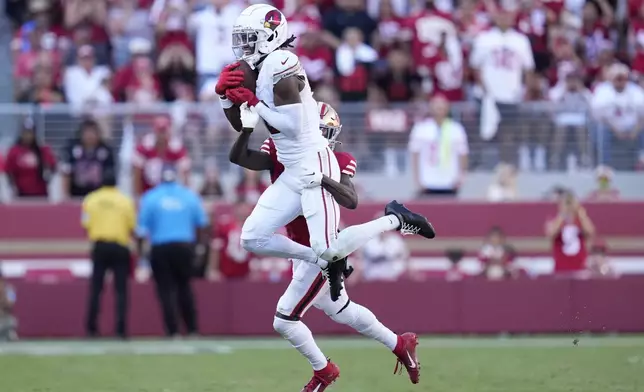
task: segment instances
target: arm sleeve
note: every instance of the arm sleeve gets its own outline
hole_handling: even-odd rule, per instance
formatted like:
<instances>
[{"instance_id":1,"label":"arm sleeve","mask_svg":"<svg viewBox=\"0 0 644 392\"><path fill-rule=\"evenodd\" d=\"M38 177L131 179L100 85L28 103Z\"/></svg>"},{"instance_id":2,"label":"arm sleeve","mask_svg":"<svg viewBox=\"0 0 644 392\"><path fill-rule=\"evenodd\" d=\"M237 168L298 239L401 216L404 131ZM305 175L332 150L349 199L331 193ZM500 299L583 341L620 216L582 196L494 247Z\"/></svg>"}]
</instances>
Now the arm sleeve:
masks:
<instances>
[{"instance_id":1,"label":"arm sleeve","mask_svg":"<svg viewBox=\"0 0 644 392\"><path fill-rule=\"evenodd\" d=\"M523 65L524 70L529 71L535 70L535 66L534 57L531 45L527 37L523 36L523 45L524 51L523 49L524 54Z\"/></svg>"},{"instance_id":2,"label":"arm sleeve","mask_svg":"<svg viewBox=\"0 0 644 392\"><path fill-rule=\"evenodd\" d=\"M462 126L461 124L457 124L458 130L459 135L457 145L457 151L460 156L467 155L469 154L469 149L467 135L465 130Z\"/></svg>"},{"instance_id":3,"label":"arm sleeve","mask_svg":"<svg viewBox=\"0 0 644 392\"><path fill-rule=\"evenodd\" d=\"M303 104L301 103L285 105L272 109L261 102L256 106L257 113L270 125L286 135L293 136L297 134L302 127L303 111Z\"/></svg>"},{"instance_id":4,"label":"arm sleeve","mask_svg":"<svg viewBox=\"0 0 644 392\"><path fill-rule=\"evenodd\" d=\"M408 148L410 152L419 152L421 148L421 144L417 143L418 135L420 131L421 124L416 124L412 129L409 140Z\"/></svg>"}]
</instances>

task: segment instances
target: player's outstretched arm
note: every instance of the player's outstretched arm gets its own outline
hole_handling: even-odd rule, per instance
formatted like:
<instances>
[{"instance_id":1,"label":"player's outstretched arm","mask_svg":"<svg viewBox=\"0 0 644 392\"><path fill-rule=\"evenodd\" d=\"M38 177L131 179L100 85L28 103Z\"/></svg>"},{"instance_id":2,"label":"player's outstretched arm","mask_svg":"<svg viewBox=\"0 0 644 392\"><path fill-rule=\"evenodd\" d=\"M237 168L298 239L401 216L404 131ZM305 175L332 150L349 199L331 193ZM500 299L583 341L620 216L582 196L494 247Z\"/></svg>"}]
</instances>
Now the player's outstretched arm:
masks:
<instances>
[{"instance_id":1,"label":"player's outstretched arm","mask_svg":"<svg viewBox=\"0 0 644 392\"><path fill-rule=\"evenodd\" d=\"M269 155L256 150L252 150L248 148L249 139L253 129L247 128L243 128L230 150L229 157L230 162L245 168L256 171L271 170L273 167L273 163Z\"/></svg>"},{"instance_id":2,"label":"player's outstretched arm","mask_svg":"<svg viewBox=\"0 0 644 392\"><path fill-rule=\"evenodd\" d=\"M242 125L240 115L240 110L239 106L234 105L229 108L225 109L224 110L225 115L233 129L238 132L241 132L243 128Z\"/></svg>"},{"instance_id":3,"label":"player's outstretched arm","mask_svg":"<svg viewBox=\"0 0 644 392\"><path fill-rule=\"evenodd\" d=\"M331 194L338 203L340 205L348 209L355 209L358 205L358 196L350 176L343 173L339 182L338 182L325 175L322 176L321 186Z\"/></svg>"}]
</instances>

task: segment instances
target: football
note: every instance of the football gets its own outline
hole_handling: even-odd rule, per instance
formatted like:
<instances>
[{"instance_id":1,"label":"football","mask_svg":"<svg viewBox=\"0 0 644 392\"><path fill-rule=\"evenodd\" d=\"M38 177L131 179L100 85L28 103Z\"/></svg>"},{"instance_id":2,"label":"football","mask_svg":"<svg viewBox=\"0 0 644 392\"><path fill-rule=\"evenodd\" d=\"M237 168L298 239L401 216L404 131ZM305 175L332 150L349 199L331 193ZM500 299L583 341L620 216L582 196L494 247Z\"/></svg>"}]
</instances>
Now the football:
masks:
<instances>
[{"instance_id":1,"label":"football","mask_svg":"<svg viewBox=\"0 0 644 392\"><path fill-rule=\"evenodd\" d=\"M256 70L251 69L251 68L246 61L240 61L240 65L235 69L240 70L244 72L244 80L242 86L251 90L254 94L256 90L256 85L258 74Z\"/></svg>"}]
</instances>

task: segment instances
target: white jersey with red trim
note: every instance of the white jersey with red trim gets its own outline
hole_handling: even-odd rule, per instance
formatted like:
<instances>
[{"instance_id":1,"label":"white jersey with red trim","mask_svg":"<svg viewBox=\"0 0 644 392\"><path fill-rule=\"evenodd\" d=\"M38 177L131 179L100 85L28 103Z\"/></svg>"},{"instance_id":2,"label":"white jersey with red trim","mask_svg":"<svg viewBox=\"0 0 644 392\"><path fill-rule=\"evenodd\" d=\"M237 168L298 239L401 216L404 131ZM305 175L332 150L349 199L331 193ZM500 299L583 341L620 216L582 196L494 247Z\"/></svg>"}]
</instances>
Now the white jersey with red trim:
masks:
<instances>
[{"instance_id":1,"label":"white jersey with red trim","mask_svg":"<svg viewBox=\"0 0 644 392\"><path fill-rule=\"evenodd\" d=\"M317 105L304 70L301 65L298 58L294 53L284 50L276 50L268 55L262 63L257 80L256 95L262 101L271 109L275 109L273 87L282 79L293 76L300 78L304 83L304 87L300 93L301 102L303 106L302 121L301 127L298 133L294 135L287 135L275 129L267 123L272 139L276 146L278 159L285 167L297 166L304 158L327 148L328 142L321 133L319 129L319 115Z\"/></svg>"}]
</instances>

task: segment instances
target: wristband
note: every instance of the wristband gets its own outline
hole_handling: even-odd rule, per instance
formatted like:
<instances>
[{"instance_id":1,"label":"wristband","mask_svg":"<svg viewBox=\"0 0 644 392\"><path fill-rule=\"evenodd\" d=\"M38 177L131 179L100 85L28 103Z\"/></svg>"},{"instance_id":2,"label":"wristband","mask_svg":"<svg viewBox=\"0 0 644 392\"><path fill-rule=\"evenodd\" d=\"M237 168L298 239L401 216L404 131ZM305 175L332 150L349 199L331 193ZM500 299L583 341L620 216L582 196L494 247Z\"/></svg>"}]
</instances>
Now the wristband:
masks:
<instances>
[{"instance_id":1,"label":"wristband","mask_svg":"<svg viewBox=\"0 0 644 392\"><path fill-rule=\"evenodd\" d=\"M220 96L220 102L223 109L228 109L232 107L233 106L233 102L231 101L224 95L225 96Z\"/></svg>"}]
</instances>

